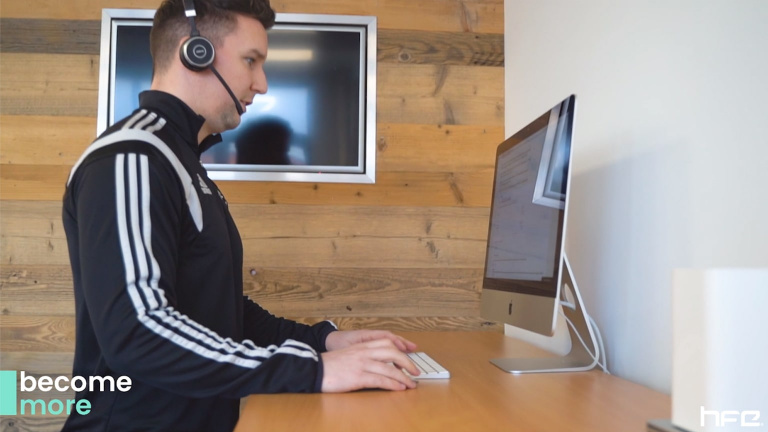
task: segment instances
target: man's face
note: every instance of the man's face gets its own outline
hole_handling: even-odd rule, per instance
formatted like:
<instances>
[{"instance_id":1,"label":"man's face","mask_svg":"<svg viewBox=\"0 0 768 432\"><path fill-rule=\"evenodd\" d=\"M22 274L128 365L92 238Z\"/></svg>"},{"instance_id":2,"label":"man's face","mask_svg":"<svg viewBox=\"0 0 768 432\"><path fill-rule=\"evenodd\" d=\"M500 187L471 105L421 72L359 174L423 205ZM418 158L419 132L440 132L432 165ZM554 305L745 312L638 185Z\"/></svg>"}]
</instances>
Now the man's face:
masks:
<instances>
[{"instance_id":1,"label":"man's face","mask_svg":"<svg viewBox=\"0 0 768 432\"><path fill-rule=\"evenodd\" d=\"M221 45L217 47L214 66L229 86L240 104L243 110L252 103L255 95L267 93L267 80L263 67L266 59L268 46L267 32L258 20L248 17L238 15L235 30L224 38ZM201 113L206 119L206 125L209 133L217 133L236 128L240 123L241 119L232 99L216 77L211 73L208 87L204 93L211 99L204 104L207 112Z\"/></svg>"}]
</instances>

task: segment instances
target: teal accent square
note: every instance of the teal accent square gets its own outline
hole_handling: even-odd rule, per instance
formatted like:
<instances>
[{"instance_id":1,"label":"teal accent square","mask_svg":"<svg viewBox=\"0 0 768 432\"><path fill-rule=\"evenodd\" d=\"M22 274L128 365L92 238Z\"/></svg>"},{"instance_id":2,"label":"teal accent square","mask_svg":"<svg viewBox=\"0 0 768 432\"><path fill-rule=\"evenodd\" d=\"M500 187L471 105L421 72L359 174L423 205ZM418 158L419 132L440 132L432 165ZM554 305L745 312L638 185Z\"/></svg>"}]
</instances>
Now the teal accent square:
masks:
<instances>
[{"instance_id":1,"label":"teal accent square","mask_svg":"<svg viewBox=\"0 0 768 432\"><path fill-rule=\"evenodd\" d=\"M17 415L17 371L0 371L0 415Z\"/></svg>"}]
</instances>

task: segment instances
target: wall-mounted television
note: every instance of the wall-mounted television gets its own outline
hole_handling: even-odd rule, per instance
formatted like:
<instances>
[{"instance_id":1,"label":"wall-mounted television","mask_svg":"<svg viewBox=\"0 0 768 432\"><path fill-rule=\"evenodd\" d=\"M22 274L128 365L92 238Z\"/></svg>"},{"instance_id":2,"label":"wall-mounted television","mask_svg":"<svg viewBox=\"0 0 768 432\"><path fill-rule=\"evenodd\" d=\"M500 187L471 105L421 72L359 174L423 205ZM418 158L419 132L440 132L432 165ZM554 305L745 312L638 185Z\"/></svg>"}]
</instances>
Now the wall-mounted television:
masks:
<instances>
[{"instance_id":1,"label":"wall-mounted television","mask_svg":"<svg viewBox=\"0 0 768 432\"><path fill-rule=\"evenodd\" d=\"M275 26L268 32L269 52L265 67L269 88L266 94L257 96L244 115L238 128L222 133L222 142L203 153L201 159L213 180L325 182L340 183L375 183L376 142L376 69L377 17L337 15L277 13ZM151 87L152 61L149 48L149 35L155 10L141 9L104 9L102 16L100 70L97 134L138 107L138 93Z\"/></svg>"}]
</instances>

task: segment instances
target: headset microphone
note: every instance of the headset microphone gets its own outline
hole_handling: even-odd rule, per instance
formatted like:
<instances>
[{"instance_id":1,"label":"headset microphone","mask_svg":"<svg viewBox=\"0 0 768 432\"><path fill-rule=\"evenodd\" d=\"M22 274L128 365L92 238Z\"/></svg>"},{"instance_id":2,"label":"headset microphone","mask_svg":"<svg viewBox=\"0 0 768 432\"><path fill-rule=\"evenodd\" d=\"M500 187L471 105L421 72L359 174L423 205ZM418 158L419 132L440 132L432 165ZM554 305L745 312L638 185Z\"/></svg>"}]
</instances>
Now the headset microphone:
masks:
<instances>
[{"instance_id":1,"label":"headset microphone","mask_svg":"<svg viewBox=\"0 0 768 432\"><path fill-rule=\"evenodd\" d=\"M218 72L211 64L210 69L218 79L227 91L232 99L238 112L238 114L242 116L244 113L244 111L241 104L234 94L233 92Z\"/></svg>"},{"instance_id":2,"label":"headset microphone","mask_svg":"<svg viewBox=\"0 0 768 432\"><path fill-rule=\"evenodd\" d=\"M210 69L221 83L232 99L234 103L239 115L244 115L244 110L240 102L236 97L231 89L213 65L215 57L215 50L212 42L208 39L200 35L195 23L196 11L194 4L194 0L184 0L185 14L189 19L191 27L190 37L183 43L180 49L180 58L185 67L193 71L201 71L206 69Z\"/></svg>"}]
</instances>

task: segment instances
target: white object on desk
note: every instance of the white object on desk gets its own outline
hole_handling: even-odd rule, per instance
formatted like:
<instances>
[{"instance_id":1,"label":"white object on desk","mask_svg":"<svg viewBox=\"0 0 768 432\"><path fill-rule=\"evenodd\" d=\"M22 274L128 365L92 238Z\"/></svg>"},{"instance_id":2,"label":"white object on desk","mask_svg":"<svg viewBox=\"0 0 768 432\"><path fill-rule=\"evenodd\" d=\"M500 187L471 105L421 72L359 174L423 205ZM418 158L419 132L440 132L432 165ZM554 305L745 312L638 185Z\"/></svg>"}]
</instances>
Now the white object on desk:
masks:
<instances>
[{"instance_id":1,"label":"white object on desk","mask_svg":"<svg viewBox=\"0 0 768 432\"><path fill-rule=\"evenodd\" d=\"M411 377L416 380L429 379L445 379L450 378L450 372L424 352L416 352L407 354L421 372L421 374L417 376Z\"/></svg>"},{"instance_id":2,"label":"white object on desk","mask_svg":"<svg viewBox=\"0 0 768 432\"><path fill-rule=\"evenodd\" d=\"M764 367L768 362L768 345L766 341L768 294L768 269L678 269L674 271L673 288L673 356L672 379L672 422L674 426L693 432L704 432L755 428L761 430L768 424L768 373Z\"/></svg>"}]
</instances>

